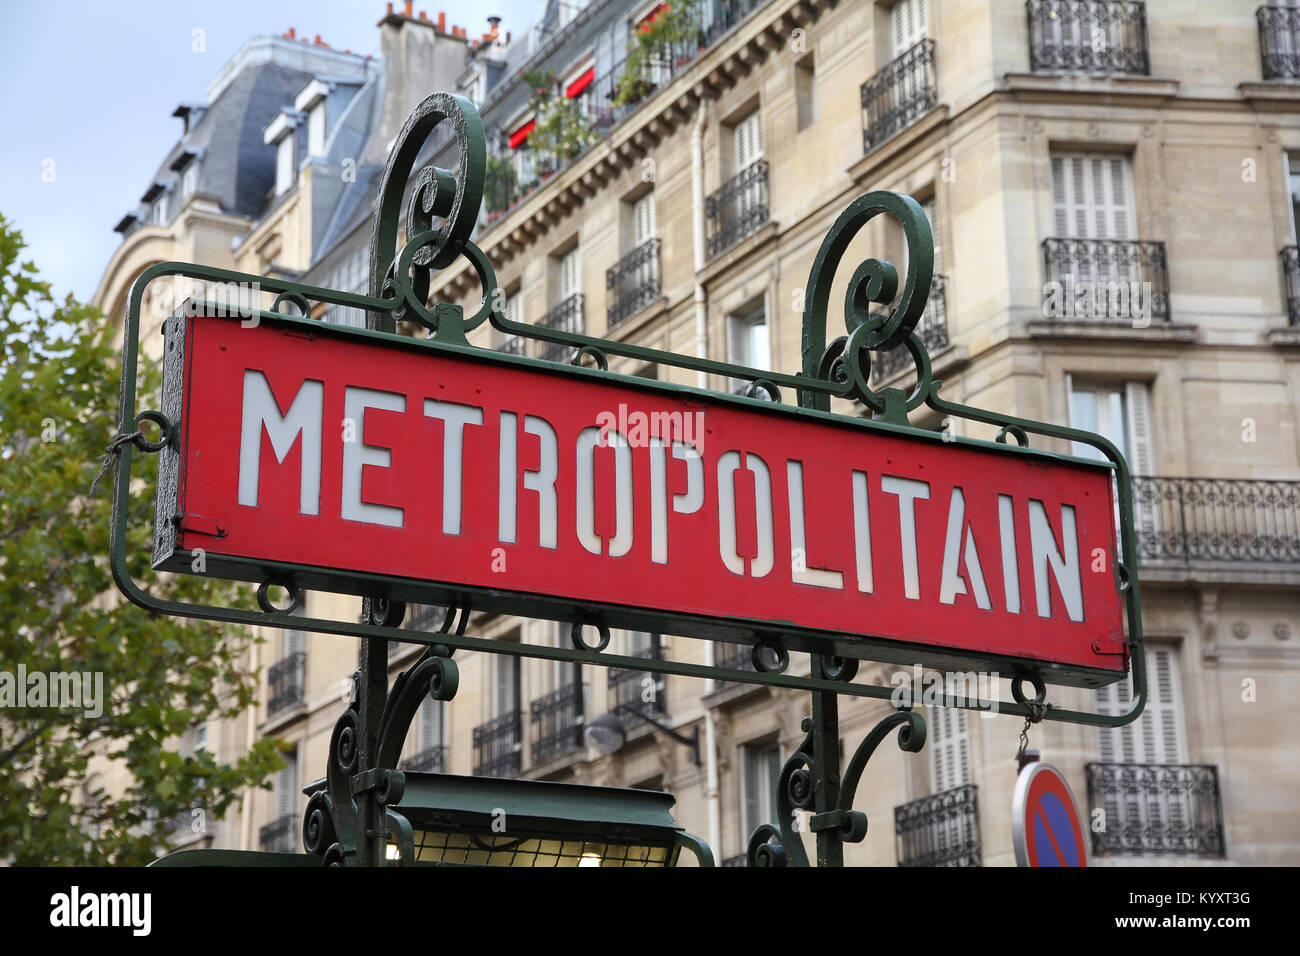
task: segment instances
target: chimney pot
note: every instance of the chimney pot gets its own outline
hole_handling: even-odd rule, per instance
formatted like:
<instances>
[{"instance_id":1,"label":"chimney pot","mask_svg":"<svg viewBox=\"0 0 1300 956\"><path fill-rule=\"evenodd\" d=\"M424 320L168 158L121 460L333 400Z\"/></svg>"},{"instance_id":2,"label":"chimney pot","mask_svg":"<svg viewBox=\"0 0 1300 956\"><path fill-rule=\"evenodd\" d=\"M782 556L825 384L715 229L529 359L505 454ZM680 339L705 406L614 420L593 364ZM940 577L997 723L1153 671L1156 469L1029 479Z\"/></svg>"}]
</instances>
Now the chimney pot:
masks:
<instances>
[{"instance_id":1,"label":"chimney pot","mask_svg":"<svg viewBox=\"0 0 1300 956\"><path fill-rule=\"evenodd\" d=\"M419 11L418 19L423 22L429 22L429 18L426 11Z\"/></svg>"},{"instance_id":2,"label":"chimney pot","mask_svg":"<svg viewBox=\"0 0 1300 956\"><path fill-rule=\"evenodd\" d=\"M439 11L437 18L437 30L441 33L446 33L446 17L445 12Z\"/></svg>"},{"instance_id":3,"label":"chimney pot","mask_svg":"<svg viewBox=\"0 0 1300 956\"><path fill-rule=\"evenodd\" d=\"M405 0L404 5L404 16L408 18L413 18L413 0Z\"/></svg>"},{"instance_id":4,"label":"chimney pot","mask_svg":"<svg viewBox=\"0 0 1300 956\"><path fill-rule=\"evenodd\" d=\"M292 40L296 38L296 31L294 27L290 27L285 35L288 39Z\"/></svg>"},{"instance_id":5,"label":"chimney pot","mask_svg":"<svg viewBox=\"0 0 1300 956\"><path fill-rule=\"evenodd\" d=\"M389 1L386 5L386 12L391 15L393 12L393 3Z\"/></svg>"}]
</instances>

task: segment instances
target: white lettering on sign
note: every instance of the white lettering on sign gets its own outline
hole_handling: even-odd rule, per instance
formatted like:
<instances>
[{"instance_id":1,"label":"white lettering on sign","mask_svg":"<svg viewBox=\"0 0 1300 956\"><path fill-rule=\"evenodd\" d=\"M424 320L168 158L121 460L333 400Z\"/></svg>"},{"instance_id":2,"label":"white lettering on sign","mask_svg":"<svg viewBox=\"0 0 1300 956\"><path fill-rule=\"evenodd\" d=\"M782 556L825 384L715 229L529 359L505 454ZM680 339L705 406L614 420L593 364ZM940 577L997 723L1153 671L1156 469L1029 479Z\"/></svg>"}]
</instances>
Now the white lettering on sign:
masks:
<instances>
[{"instance_id":1,"label":"white lettering on sign","mask_svg":"<svg viewBox=\"0 0 1300 956\"><path fill-rule=\"evenodd\" d=\"M721 455L717 466L719 513L719 551L724 564L732 573L742 576L746 573L746 559L738 553L737 514L735 496L735 475L740 468L741 452L732 450ZM757 454L750 452L745 455L746 468L753 476L755 491L755 520L757 532L757 556L750 561L749 575L756 578L764 577L773 569L775 558L773 508L770 471L765 461Z\"/></svg>"},{"instance_id":2,"label":"white lettering on sign","mask_svg":"<svg viewBox=\"0 0 1300 956\"><path fill-rule=\"evenodd\" d=\"M959 571L963 527L965 531L964 556L968 578L978 607L983 610L991 610L992 606L985 581L973 531L965 519L965 497L961 487L955 486L951 495L940 589L940 603L955 604L956 596L970 593L966 582Z\"/></svg>"},{"instance_id":3,"label":"white lettering on sign","mask_svg":"<svg viewBox=\"0 0 1300 956\"><path fill-rule=\"evenodd\" d=\"M286 415L282 416L265 375L261 371L249 369L244 373L238 487L238 500L241 505L257 506L259 497L261 438L264 429L270 440L277 462L282 463L301 435L300 514L320 514L321 460L324 388L322 381L304 380Z\"/></svg>"},{"instance_id":4,"label":"white lettering on sign","mask_svg":"<svg viewBox=\"0 0 1300 956\"><path fill-rule=\"evenodd\" d=\"M459 535L461 530L462 500L462 470L464 431L466 425L482 426L484 418L482 408L426 399L424 405L425 417L441 419L444 423L443 460L443 513L442 530L444 534Z\"/></svg>"},{"instance_id":5,"label":"white lettering on sign","mask_svg":"<svg viewBox=\"0 0 1300 956\"><path fill-rule=\"evenodd\" d=\"M915 500L930 498L930 487L927 482L886 475L882 477L882 490L898 496L900 532L900 544L904 575L904 593L908 599L920 600L918 553L915 518Z\"/></svg>"},{"instance_id":6,"label":"white lettering on sign","mask_svg":"<svg viewBox=\"0 0 1300 956\"><path fill-rule=\"evenodd\" d=\"M597 446L614 448L615 454L616 487L615 508L616 519L614 536L610 539L608 556L621 557L630 551L633 541L632 449L624 435L616 431L606 431L594 426L583 429L579 434L576 447L577 467L576 496L577 522L577 535L584 548L590 553L599 555L603 553L603 540L595 531L595 450Z\"/></svg>"},{"instance_id":7,"label":"white lettering on sign","mask_svg":"<svg viewBox=\"0 0 1300 956\"><path fill-rule=\"evenodd\" d=\"M805 502L803 488L803 465L801 461L787 460L787 479L792 551L804 556L808 553L805 528ZM811 567L805 560L800 567L795 567L792 571L794 583L833 589L843 589L843 574L839 571Z\"/></svg>"},{"instance_id":8,"label":"white lettering on sign","mask_svg":"<svg viewBox=\"0 0 1300 956\"><path fill-rule=\"evenodd\" d=\"M651 485L651 556L654 563L668 564L668 505L666 447L663 439L653 436L650 441ZM672 454L674 458L685 462L687 467L687 492L673 494L673 512L680 514L694 514L704 503L704 471L701 452L692 445L674 440L672 444Z\"/></svg>"},{"instance_id":9,"label":"white lettering on sign","mask_svg":"<svg viewBox=\"0 0 1300 956\"><path fill-rule=\"evenodd\" d=\"M356 433L353 440L343 442L341 518L392 527L403 527L403 508L361 501L363 470L365 466L389 468L391 464L391 449L366 444L364 437L365 411L372 408L402 413L406 408L406 396L389 392L348 386L345 390L345 418L355 423Z\"/></svg>"},{"instance_id":10,"label":"white lettering on sign","mask_svg":"<svg viewBox=\"0 0 1300 956\"><path fill-rule=\"evenodd\" d=\"M1083 621L1083 600L1075 516L1075 509L1069 505L1061 506L1062 548L1057 550L1055 537L1042 502L1036 499L1029 499L1030 534L1038 617L1051 618L1051 604L1047 572L1049 566L1060 590L1070 621Z\"/></svg>"}]
</instances>

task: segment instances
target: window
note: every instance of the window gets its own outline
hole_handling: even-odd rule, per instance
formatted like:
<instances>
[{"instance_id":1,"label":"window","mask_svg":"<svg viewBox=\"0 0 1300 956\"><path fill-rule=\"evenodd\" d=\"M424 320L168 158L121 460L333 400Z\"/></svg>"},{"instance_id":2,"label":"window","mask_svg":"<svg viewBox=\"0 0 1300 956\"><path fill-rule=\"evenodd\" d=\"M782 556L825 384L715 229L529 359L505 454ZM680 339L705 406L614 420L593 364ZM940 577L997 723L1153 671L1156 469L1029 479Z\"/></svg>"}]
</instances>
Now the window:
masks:
<instances>
[{"instance_id":1,"label":"window","mask_svg":"<svg viewBox=\"0 0 1300 956\"><path fill-rule=\"evenodd\" d=\"M361 294L366 294L368 287L368 248L362 245L348 255L324 283L326 287L340 291ZM324 321L363 329L366 324L366 315L364 310L333 304L329 304L322 316Z\"/></svg>"},{"instance_id":2,"label":"window","mask_svg":"<svg viewBox=\"0 0 1300 956\"><path fill-rule=\"evenodd\" d=\"M927 31L927 15L926 0L898 0L891 9L891 31L892 53L895 58L926 37Z\"/></svg>"},{"instance_id":3,"label":"window","mask_svg":"<svg viewBox=\"0 0 1300 956\"><path fill-rule=\"evenodd\" d=\"M1188 759L1183 710L1178 649L1175 645L1157 645L1146 646L1148 699L1142 715L1134 722L1119 728L1099 728L1099 759L1105 763L1184 764ZM1125 713L1129 709L1132 698L1131 677L1096 690L1096 701L1099 713L1113 715Z\"/></svg>"},{"instance_id":4,"label":"window","mask_svg":"<svg viewBox=\"0 0 1300 956\"><path fill-rule=\"evenodd\" d=\"M185 167L181 179L181 193L183 198L187 198L193 195L197 188L197 180L198 164L197 160L191 160Z\"/></svg>"},{"instance_id":5,"label":"window","mask_svg":"<svg viewBox=\"0 0 1300 956\"><path fill-rule=\"evenodd\" d=\"M737 122L733 128L733 145L734 167L736 172L742 171L762 157L763 153L761 118L760 112L755 110Z\"/></svg>"},{"instance_id":6,"label":"window","mask_svg":"<svg viewBox=\"0 0 1300 956\"><path fill-rule=\"evenodd\" d=\"M297 748L285 752L282 756L286 763L285 767L276 773L274 785L275 815L276 819L297 816L299 783Z\"/></svg>"},{"instance_id":7,"label":"window","mask_svg":"<svg viewBox=\"0 0 1300 956\"><path fill-rule=\"evenodd\" d=\"M930 722L931 740L928 748L930 756L931 792L937 794L972 783L968 713L964 708L931 707Z\"/></svg>"},{"instance_id":8,"label":"window","mask_svg":"<svg viewBox=\"0 0 1300 956\"><path fill-rule=\"evenodd\" d=\"M742 839L747 843L748 837L760 824L769 823L779 825L776 816L775 792L781 771L780 747L776 741L743 745L741 765L743 799L742 806Z\"/></svg>"},{"instance_id":9,"label":"window","mask_svg":"<svg viewBox=\"0 0 1300 956\"><path fill-rule=\"evenodd\" d=\"M652 190L634 202L632 212L633 238L633 248L638 247L656 237L656 213L655 194Z\"/></svg>"},{"instance_id":10,"label":"window","mask_svg":"<svg viewBox=\"0 0 1300 956\"><path fill-rule=\"evenodd\" d=\"M770 370L770 347L765 305L761 302L756 307L728 316L728 361L733 364L764 370ZM733 393L743 392L750 386L748 381L733 378L731 385Z\"/></svg>"},{"instance_id":11,"label":"window","mask_svg":"<svg viewBox=\"0 0 1300 956\"><path fill-rule=\"evenodd\" d=\"M167 198L167 192L163 190L154 202L151 209L150 221L154 224L161 225L165 225L168 221Z\"/></svg>"},{"instance_id":12,"label":"window","mask_svg":"<svg viewBox=\"0 0 1300 956\"><path fill-rule=\"evenodd\" d=\"M423 752L443 745L443 730L444 702L426 697L422 703L417 714L417 733L419 750Z\"/></svg>"},{"instance_id":13,"label":"window","mask_svg":"<svg viewBox=\"0 0 1300 956\"><path fill-rule=\"evenodd\" d=\"M1103 239L1128 239L1133 237L1135 219L1131 178L1131 164L1128 156L1102 153L1057 153L1051 156L1055 232L1058 237Z\"/></svg>"},{"instance_id":14,"label":"window","mask_svg":"<svg viewBox=\"0 0 1300 956\"><path fill-rule=\"evenodd\" d=\"M521 710L520 697L520 659L517 655L498 654L494 659L493 668L492 705L494 717L499 717Z\"/></svg>"},{"instance_id":15,"label":"window","mask_svg":"<svg viewBox=\"0 0 1300 956\"><path fill-rule=\"evenodd\" d=\"M1300 223L1300 155L1286 154L1288 188L1290 203L1290 211L1293 243L1300 244L1300 234L1297 230L1297 223Z\"/></svg>"},{"instance_id":16,"label":"window","mask_svg":"<svg viewBox=\"0 0 1300 956\"><path fill-rule=\"evenodd\" d=\"M815 122L817 109L814 62L813 53L808 53L795 64L795 82L797 127L798 131L803 131Z\"/></svg>"},{"instance_id":17,"label":"window","mask_svg":"<svg viewBox=\"0 0 1300 956\"><path fill-rule=\"evenodd\" d=\"M295 137L291 129L277 144L276 175L275 195L279 196L290 189L294 182L295 146Z\"/></svg>"},{"instance_id":18,"label":"window","mask_svg":"<svg viewBox=\"0 0 1300 956\"><path fill-rule=\"evenodd\" d=\"M325 152L327 127L326 122L326 99L321 99L316 105L312 107L308 115L308 156L323 156Z\"/></svg>"},{"instance_id":19,"label":"window","mask_svg":"<svg viewBox=\"0 0 1300 956\"><path fill-rule=\"evenodd\" d=\"M581 291L580 278L580 265L579 248L574 248L560 258L558 270L559 274L559 295L561 301L565 300Z\"/></svg>"},{"instance_id":20,"label":"window","mask_svg":"<svg viewBox=\"0 0 1300 956\"><path fill-rule=\"evenodd\" d=\"M207 750L208 740L208 722L205 721L196 725L193 729L193 750L195 753Z\"/></svg>"},{"instance_id":21,"label":"window","mask_svg":"<svg viewBox=\"0 0 1300 956\"><path fill-rule=\"evenodd\" d=\"M1070 426L1100 434L1115 444L1126 457L1133 475L1151 475L1155 473L1154 447L1151 422L1152 412L1149 386L1145 383L1131 383L1096 385L1075 383L1071 378L1068 384L1070 399ZM1105 460L1100 451L1089 445L1074 443L1072 451L1077 456Z\"/></svg>"}]
</instances>

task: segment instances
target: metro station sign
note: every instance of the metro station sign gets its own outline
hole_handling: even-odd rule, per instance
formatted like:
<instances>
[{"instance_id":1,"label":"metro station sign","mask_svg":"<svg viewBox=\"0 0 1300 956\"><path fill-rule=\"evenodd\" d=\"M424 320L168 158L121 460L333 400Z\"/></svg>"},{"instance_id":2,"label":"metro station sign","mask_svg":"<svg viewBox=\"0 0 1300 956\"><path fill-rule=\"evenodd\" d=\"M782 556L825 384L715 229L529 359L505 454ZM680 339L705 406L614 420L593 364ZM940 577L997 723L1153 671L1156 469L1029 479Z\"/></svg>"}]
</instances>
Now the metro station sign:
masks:
<instances>
[{"instance_id":1,"label":"metro station sign","mask_svg":"<svg viewBox=\"0 0 1300 956\"><path fill-rule=\"evenodd\" d=\"M1050 682L1097 687L1126 674L1122 601L1115 568L1117 533L1110 464L889 425L456 346L265 314L256 325L215 314L180 311L167 320L163 414L178 425L176 440L161 453L155 568L428 603L464 602L483 610L751 643L778 637L785 647L847 657L1013 673L1030 667Z\"/></svg>"}]
</instances>

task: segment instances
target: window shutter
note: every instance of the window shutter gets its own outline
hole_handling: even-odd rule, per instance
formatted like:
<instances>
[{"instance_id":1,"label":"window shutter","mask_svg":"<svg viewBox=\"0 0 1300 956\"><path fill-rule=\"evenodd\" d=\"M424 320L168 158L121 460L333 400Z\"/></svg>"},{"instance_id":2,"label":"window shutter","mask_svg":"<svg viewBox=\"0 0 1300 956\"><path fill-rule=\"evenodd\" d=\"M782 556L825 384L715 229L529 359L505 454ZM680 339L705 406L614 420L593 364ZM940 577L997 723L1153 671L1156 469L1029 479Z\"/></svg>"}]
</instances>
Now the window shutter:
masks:
<instances>
[{"instance_id":1,"label":"window shutter","mask_svg":"<svg viewBox=\"0 0 1300 956\"><path fill-rule=\"evenodd\" d=\"M494 673L494 716L501 716L519 709L519 659L511 655L502 655L497 658Z\"/></svg>"},{"instance_id":2,"label":"window shutter","mask_svg":"<svg viewBox=\"0 0 1300 956\"><path fill-rule=\"evenodd\" d=\"M1138 720L1122 728L1099 728L1099 755L1102 762L1173 764L1183 764L1187 758L1178 652L1174 645L1147 647L1146 652L1148 691L1147 705ZM1131 677L1096 691L1099 713L1117 715L1128 710L1132 699Z\"/></svg>"},{"instance_id":3,"label":"window shutter","mask_svg":"<svg viewBox=\"0 0 1300 956\"><path fill-rule=\"evenodd\" d=\"M930 710L934 733L930 752L932 793L940 793L971 783L969 727L966 710L958 708L934 707Z\"/></svg>"},{"instance_id":4,"label":"window shutter","mask_svg":"<svg viewBox=\"0 0 1300 956\"><path fill-rule=\"evenodd\" d=\"M640 246L654 238L656 233L656 219L655 196L653 190L638 200L633 207L634 247Z\"/></svg>"},{"instance_id":5,"label":"window shutter","mask_svg":"<svg viewBox=\"0 0 1300 956\"><path fill-rule=\"evenodd\" d=\"M283 755L287 765L277 773L275 786L276 818L296 815L298 782L297 755L297 750L291 750Z\"/></svg>"},{"instance_id":6,"label":"window shutter","mask_svg":"<svg viewBox=\"0 0 1300 956\"><path fill-rule=\"evenodd\" d=\"M294 654L305 652L305 633L299 630L286 630L284 633L284 656L288 657Z\"/></svg>"},{"instance_id":7,"label":"window shutter","mask_svg":"<svg viewBox=\"0 0 1300 956\"><path fill-rule=\"evenodd\" d=\"M891 33L893 41L893 56L898 56L925 37L927 33L927 17L926 0L899 0L891 10Z\"/></svg>"},{"instance_id":8,"label":"window shutter","mask_svg":"<svg viewBox=\"0 0 1300 956\"><path fill-rule=\"evenodd\" d=\"M742 840L747 844L749 835L761 822L761 792L762 782L755 748L745 746L743 750L743 804L742 808L743 826Z\"/></svg>"},{"instance_id":9,"label":"window shutter","mask_svg":"<svg viewBox=\"0 0 1300 956\"><path fill-rule=\"evenodd\" d=\"M523 319L522 304L522 294L521 290L517 290L508 296L506 302L505 315L508 321L518 323L522 323Z\"/></svg>"},{"instance_id":10,"label":"window shutter","mask_svg":"<svg viewBox=\"0 0 1300 956\"><path fill-rule=\"evenodd\" d=\"M933 275L943 275L943 262L940 224L937 203L937 198L932 198L925 202L923 208L930 225L933 239L934 255ZM906 267L906 255L904 261Z\"/></svg>"},{"instance_id":11,"label":"window shutter","mask_svg":"<svg viewBox=\"0 0 1300 956\"><path fill-rule=\"evenodd\" d=\"M442 745L442 702L427 697L421 705L419 713L419 728L418 735L419 747L423 750Z\"/></svg>"},{"instance_id":12,"label":"window shutter","mask_svg":"<svg viewBox=\"0 0 1300 956\"><path fill-rule=\"evenodd\" d=\"M738 122L734 128L735 146L734 151L736 172L743 170L762 157L763 148L761 131L760 112L755 110Z\"/></svg>"},{"instance_id":13,"label":"window shutter","mask_svg":"<svg viewBox=\"0 0 1300 956\"><path fill-rule=\"evenodd\" d=\"M575 248L562 257L560 267L561 293L561 299L566 299L580 291L580 284L579 277L580 271L579 250Z\"/></svg>"},{"instance_id":14,"label":"window shutter","mask_svg":"<svg viewBox=\"0 0 1300 956\"><path fill-rule=\"evenodd\" d=\"M1059 237L1110 239L1128 239L1132 236L1135 220L1132 198L1130 157L1110 154L1059 153L1052 156L1053 195L1055 228Z\"/></svg>"},{"instance_id":15,"label":"window shutter","mask_svg":"<svg viewBox=\"0 0 1300 956\"><path fill-rule=\"evenodd\" d=\"M1154 456L1154 444L1152 440L1151 401L1149 386L1145 383L1130 382L1125 384L1125 394L1128 417L1128 434L1131 446L1125 451L1130 455L1130 470L1135 475L1154 475L1156 471L1156 464Z\"/></svg>"}]
</instances>

